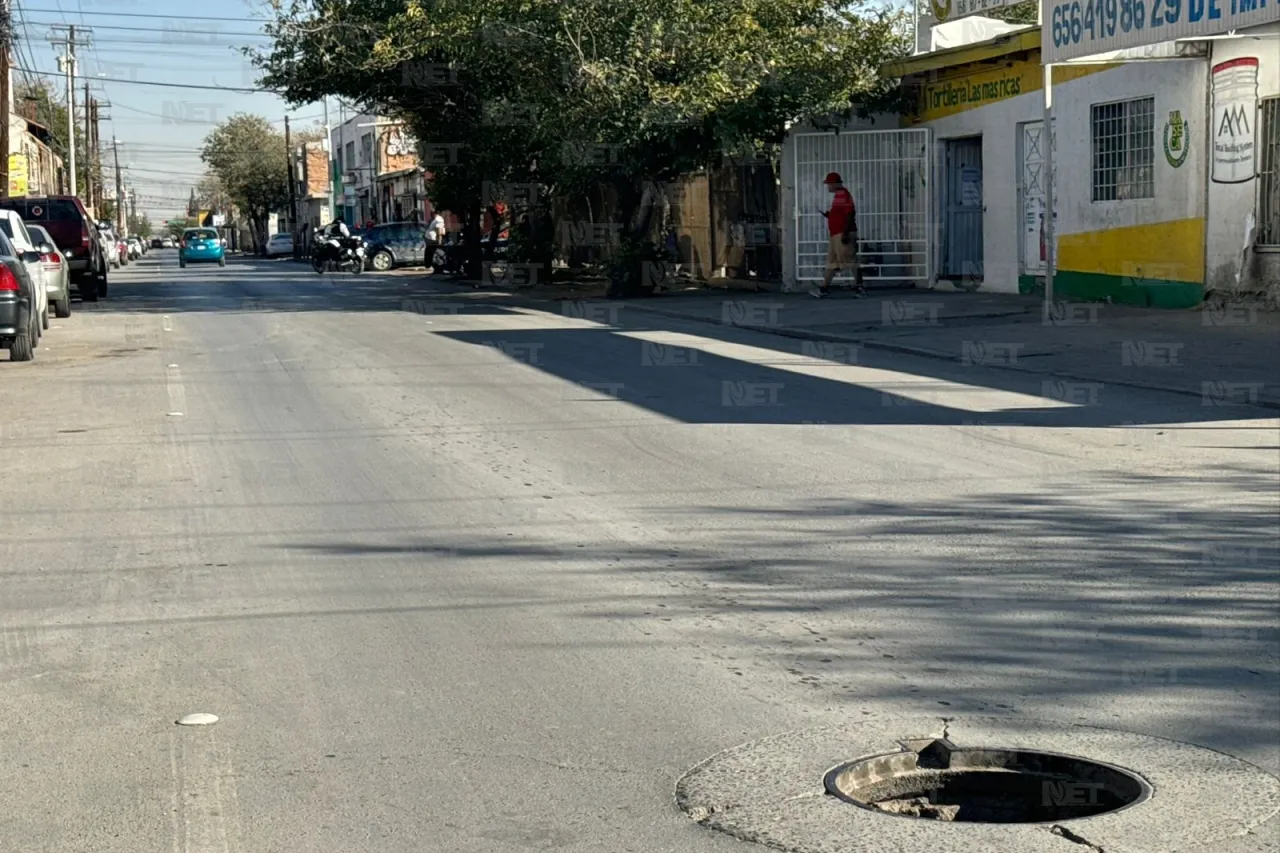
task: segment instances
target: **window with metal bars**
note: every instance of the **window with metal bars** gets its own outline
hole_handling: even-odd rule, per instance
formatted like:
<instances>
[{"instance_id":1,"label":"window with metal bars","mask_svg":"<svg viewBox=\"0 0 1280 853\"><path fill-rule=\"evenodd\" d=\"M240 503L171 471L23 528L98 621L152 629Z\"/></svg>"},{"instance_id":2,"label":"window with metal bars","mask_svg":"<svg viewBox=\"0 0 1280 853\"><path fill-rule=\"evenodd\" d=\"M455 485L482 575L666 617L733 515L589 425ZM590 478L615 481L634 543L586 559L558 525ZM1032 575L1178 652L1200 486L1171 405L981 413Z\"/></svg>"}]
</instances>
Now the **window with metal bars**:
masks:
<instances>
[{"instance_id":1,"label":"window with metal bars","mask_svg":"<svg viewBox=\"0 0 1280 853\"><path fill-rule=\"evenodd\" d=\"M1092 149L1092 200L1096 202L1154 198L1155 129L1154 124L1154 96L1131 100L1093 105L1091 127Z\"/></svg>"},{"instance_id":2,"label":"window with metal bars","mask_svg":"<svg viewBox=\"0 0 1280 853\"><path fill-rule=\"evenodd\" d=\"M1280 97L1261 100L1259 128L1259 162L1258 183L1259 189L1257 246L1280 248Z\"/></svg>"}]
</instances>

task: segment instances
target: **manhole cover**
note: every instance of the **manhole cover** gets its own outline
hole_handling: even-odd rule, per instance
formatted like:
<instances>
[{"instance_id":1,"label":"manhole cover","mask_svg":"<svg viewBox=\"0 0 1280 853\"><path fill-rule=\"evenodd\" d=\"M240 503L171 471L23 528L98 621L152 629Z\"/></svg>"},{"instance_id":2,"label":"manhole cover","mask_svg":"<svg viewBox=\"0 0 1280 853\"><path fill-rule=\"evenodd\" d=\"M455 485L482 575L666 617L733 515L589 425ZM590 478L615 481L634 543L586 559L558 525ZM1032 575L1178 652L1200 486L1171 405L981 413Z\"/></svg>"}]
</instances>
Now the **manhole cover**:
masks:
<instances>
[{"instance_id":1,"label":"manhole cover","mask_svg":"<svg viewBox=\"0 0 1280 853\"><path fill-rule=\"evenodd\" d=\"M1280 817L1280 780L1241 759L1191 744L1119 730L1007 717L920 718L871 718L842 725L786 733L730 748L693 767L676 785L679 808L702 825L746 841L797 853L1073 853L1094 850L1122 853L1226 853L1261 850Z\"/></svg>"},{"instance_id":2,"label":"manhole cover","mask_svg":"<svg viewBox=\"0 0 1280 853\"><path fill-rule=\"evenodd\" d=\"M959 747L946 738L904 743L902 751L865 758L837 767L826 775L826 791L855 805L894 815L957 822L996 823L1050 823L1107 814L1144 801L1151 795L1151 787L1137 775L1120 768L1076 756L1019 749Z\"/></svg>"}]
</instances>

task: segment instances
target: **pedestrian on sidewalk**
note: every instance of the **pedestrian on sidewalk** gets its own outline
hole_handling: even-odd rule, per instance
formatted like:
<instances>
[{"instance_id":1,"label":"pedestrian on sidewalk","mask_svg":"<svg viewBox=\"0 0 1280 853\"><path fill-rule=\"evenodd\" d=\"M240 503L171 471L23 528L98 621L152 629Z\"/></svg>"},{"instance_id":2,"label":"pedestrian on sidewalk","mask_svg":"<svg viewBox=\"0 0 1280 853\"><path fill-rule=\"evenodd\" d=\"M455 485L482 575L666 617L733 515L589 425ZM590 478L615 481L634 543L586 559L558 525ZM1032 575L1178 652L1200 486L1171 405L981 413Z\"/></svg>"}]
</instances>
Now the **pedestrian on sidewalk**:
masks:
<instances>
[{"instance_id":1,"label":"pedestrian on sidewalk","mask_svg":"<svg viewBox=\"0 0 1280 853\"><path fill-rule=\"evenodd\" d=\"M829 235L824 277L821 287L809 291L816 299L829 295L831 284L837 272L842 270L853 273L855 295L860 297L866 293L862 285L857 245L856 208L851 193L844 187L841 176L835 172L830 172L824 180L824 184L833 197L830 211L820 211L827 220Z\"/></svg>"},{"instance_id":2,"label":"pedestrian on sidewalk","mask_svg":"<svg viewBox=\"0 0 1280 853\"><path fill-rule=\"evenodd\" d=\"M445 234L445 220L437 210L426 229L424 237L425 241L424 267L430 268L434 273L436 264L435 260L436 252L443 242Z\"/></svg>"}]
</instances>

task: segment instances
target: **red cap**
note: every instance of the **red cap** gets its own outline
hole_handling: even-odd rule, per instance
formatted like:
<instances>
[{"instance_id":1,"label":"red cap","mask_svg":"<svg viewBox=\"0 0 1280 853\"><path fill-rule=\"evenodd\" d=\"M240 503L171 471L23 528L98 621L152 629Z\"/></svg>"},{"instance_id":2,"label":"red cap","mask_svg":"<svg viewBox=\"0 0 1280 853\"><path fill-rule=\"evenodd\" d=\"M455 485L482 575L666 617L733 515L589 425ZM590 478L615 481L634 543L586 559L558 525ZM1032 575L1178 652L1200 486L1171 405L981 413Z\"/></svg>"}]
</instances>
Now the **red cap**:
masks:
<instances>
[{"instance_id":1,"label":"red cap","mask_svg":"<svg viewBox=\"0 0 1280 853\"><path fill-rule=\"evenodd\" d=\"M835 172L831 172L826 175L823 184L831 184L842 183L841 175Z\"/></svg>"}]
</instances>

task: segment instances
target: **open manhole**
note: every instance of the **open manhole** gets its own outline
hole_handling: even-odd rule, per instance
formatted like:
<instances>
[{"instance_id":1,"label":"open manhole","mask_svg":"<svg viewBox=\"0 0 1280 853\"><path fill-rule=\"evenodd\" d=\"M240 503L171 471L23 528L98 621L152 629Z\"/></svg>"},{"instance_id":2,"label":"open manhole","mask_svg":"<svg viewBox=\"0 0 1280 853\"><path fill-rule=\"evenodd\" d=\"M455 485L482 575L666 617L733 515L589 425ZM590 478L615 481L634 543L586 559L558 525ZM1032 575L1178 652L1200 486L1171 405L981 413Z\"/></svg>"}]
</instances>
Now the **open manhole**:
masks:
<instances>
[{"instance_id":1,"label":"open manhole","mask_svg":"<svg viewBox=\"0 0 1280 853\"><path fill-rule=\"evenodd\" d=\"M943 821L1004 824L1019 823L1047 823L1091 817L1124 809L1149 799L1152 787L1139 776L1118 767L1075 756L1030 750L980 747L960 748L945 738L901 742L904 751L865 758L836 767L825 776L826 791L859 807L894 815Z\"/></svg>"}]
</instances>

